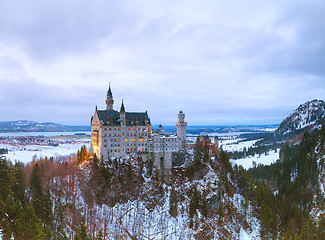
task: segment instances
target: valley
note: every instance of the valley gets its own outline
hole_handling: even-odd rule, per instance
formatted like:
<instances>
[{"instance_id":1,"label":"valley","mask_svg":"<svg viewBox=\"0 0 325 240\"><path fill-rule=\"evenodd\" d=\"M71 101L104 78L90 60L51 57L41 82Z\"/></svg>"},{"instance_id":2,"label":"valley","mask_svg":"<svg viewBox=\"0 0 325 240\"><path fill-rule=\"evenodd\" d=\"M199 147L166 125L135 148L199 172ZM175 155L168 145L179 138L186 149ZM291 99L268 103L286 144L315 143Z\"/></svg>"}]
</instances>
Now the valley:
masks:
<instances>
[{"instance_id":1,"label":"valley","mask_svg":"<svg viewBox=\"0 0 325 240\"><path fill-rule=\"evenodd\" d=\"M313 111L309 111L311 118L315 120L303 125L296 122L292 126L305 126L301 129L282 130L290 123L288 118L278 126L212 127L189 127L189 132L186 137L188 150L174 158L182 164L175 165L171 173L163 173L155 167L152 160L144 161L140 155L132 153L120 158L99 159L95 154L91 153L90 136L86 134L47 133L43 136L27 133L18 135L14 133L2 137L0 148L9 150L1 158L0 170L2 174L2 180L12 191L2 190L2 196L5 212L1 236L11 235L18 239L33 238L78 239L256 239L307 239L312 235L315 240L324 238L325 220L325 169L324 165L325 153L325 126L323 112L317 111L322 117L312 117ZM209 149L198 140L198 136L218 142L219 150L213 155L209 154ZM300 112L309 102L296 110L291 116L296 116L295 112ZM13 208L8 206L8 200L16 202ZM31 212L22 204L27 204L35 209ZM27 187L28 191L18 188L21 184ZM16 216L14 211L20 211L24 214ZM38 197L27 198L28 194ZM37 227L36 223L42 223L41 227Z\"/></svg>"}]
</instances>

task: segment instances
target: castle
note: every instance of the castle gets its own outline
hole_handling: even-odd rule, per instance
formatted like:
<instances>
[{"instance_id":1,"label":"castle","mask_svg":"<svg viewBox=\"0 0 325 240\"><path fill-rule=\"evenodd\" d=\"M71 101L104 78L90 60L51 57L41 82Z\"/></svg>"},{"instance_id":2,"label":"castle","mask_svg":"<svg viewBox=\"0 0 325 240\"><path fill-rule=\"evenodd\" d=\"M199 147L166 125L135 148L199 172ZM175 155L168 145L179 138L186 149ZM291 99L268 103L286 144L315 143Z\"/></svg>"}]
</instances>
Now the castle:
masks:
<instances>
[{"instance_id":1,"label":"castle","mask_svg":"<svg viewBox=\"0 0 325 240\"><path fill-rule=\"evenodd\" d=\"M207 147L210 156L214 156L215 155L219 156L219 149L218 144L219 140L217 136L214 137L214 143L211 142L211 138L207 135L202 135L199 137L199 141L202 147L203 148Z\"/></svg>"},{"instance_id":2,"label":"castle","mask_svg":"<svg viewBox=\"0 0 325 240\"><path fill-rule=\"evenodd\" d=\"M140 154L145 161L149 159L152 160L155 166L162 171L170 171L172 168L172 161L173 153L181 151L186 151L186 130L187 124L185 121L185 115L181 110L178 115L178 122L176 123L177 131L177 135L163 133L161 124L157 132L153 132L151 128L151 122L147 112L126 112L123 100L119 112L113 109L114 101L110 85L107 92L106 105L106 110L98 110L96 105L95 112L91 119L91 147L93 152L100 158L104 159L122 157L130 153L135 153Z\"/></svg>"}]
</instances>

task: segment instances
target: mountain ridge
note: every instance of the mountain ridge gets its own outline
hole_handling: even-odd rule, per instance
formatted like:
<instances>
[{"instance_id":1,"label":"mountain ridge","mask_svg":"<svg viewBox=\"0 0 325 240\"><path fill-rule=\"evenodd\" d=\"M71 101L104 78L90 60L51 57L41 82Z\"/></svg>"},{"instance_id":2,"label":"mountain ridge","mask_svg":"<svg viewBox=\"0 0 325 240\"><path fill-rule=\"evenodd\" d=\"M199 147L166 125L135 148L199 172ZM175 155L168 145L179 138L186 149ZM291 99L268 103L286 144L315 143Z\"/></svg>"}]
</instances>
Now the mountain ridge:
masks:
<instances>
[{"instance_id":1,"label":"mountain ridge","mask_svg":"<svg viewBox=\"0 0 325 240\"><path fill-rule=\"evenodd\" d=\"M74 126L64 125L56 123L50 122L39 123L34 121L28 120L18 120L16 121L4 121L0 122L0 132L67 132L72 131L70 132L81 131L90 131L90 126Z\"/></svg>"},{"instance_id":2,"label":"mountain ridge","mask_svg":"<svg viewBox=\"0 0 325 240\"><path fill-rule=\"evenodd\" d=\"M290 140L295 142L301 139L305 131L312 131L320 128L323 122L325 122L325 102L322 100L313 99L315 100L308 101L303 104L299 105L299 107L294 110L290 115L283 120L279 126L272 135L265 138L257 143L258 145L265 144L272 144L279 143Z\"/></svg>"},{"instance_id":3,"label":"mountain ridge","mask_svg":"<svg viewBox=\"0 0 325 240\"><path fill-rule=\"evenodd\" d=\"M317 124L317 122L325 117L325 102L322 100L319 100L315 99L300 105L297 109L284 120L283 120L278 128L274 134L281 135L284 137L295 131L302 129L304 129L312 125Z\"/></svg>"}]
</instances>

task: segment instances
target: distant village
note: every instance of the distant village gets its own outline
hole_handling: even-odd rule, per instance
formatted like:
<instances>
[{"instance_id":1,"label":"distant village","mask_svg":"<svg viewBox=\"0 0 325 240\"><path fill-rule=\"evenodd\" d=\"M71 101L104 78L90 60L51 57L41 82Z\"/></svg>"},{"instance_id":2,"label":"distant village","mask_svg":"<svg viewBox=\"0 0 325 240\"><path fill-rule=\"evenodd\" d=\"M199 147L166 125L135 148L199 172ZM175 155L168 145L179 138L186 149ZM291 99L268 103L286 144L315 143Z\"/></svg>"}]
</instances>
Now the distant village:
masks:
<instances>
[{"instance_id":1,"label":"distant village","mask_svg":"<svg viewBox=\"0 0 325 240\"><path fill-rule=\"evenodd\" d=\"M12 146L24 148L26 146L36 145L39 146L57 146L60 144L73 143L71 144L78 142L75 140L71 139L63 140L55 139L45 136L3 136L1 137L0 138L0 144L4 144Z\"/></svg>"}]
</instances>

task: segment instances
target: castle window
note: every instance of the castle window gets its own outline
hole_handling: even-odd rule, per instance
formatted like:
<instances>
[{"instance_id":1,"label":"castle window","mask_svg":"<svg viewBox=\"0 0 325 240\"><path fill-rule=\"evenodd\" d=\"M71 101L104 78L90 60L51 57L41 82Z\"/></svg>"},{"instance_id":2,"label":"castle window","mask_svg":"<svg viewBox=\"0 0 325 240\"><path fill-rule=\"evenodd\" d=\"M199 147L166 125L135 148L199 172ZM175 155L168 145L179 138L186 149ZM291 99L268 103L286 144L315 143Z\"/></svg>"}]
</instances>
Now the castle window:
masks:
<instances>
[{"instance_id":1,"label":"castle window","mask_svg":"<svg viewBox=\"0 0 325 240\"><path fill-rule=\"evenodd\" d=\"M128 128L129 132L131 129L132 128Z\"/></svg>"},{"instance_id":2,"label":"castle window","mask_svg":"<svg viewBox=\"0 0 325 240\"><path fill-rule=\"evenodd\" d=\"M108 129L111 130L111 128Z\"/></svg>"},{"instance_id":3,"label":"castle window","mask_svg":"<svg viewBox=\"0 0 325 240\"><path fill-rule=\"evenodd\" d=\"M136 128L133 128L133 130L136 130Z\"/></svg>"},{"instance_id":4,"label":"castle window","mask_svg":"<svg viewBox=\"0 0 325 240\"><path fill-rule=\"evenodd\" d=\"M121 139L116 140L119 142L120 140Z\"/></svg>"},{"instance_id":5,"label":"castle window","mask_svg":"<svg viewBox=\"0 0 325 240\"><path fill-rule=\"evenodd\" d=\"M128 140L129 139L125 139L126 143Z\"/></svg>"},{"instance_id":6,"label":"castle window","mask_svg":"<svg viewBox=\"0 0 325 240\"><path fill-rule=\"evenodd\" d=\"M120 149L118 149L118 152L120 152Z\"/></svg>"},{"instance_id":7,"label":"castle window","mask_svg":"<svg viewBox=\"0 0 325 240\"><path fill-rule=\"evenodd\" d=\"M108 135L111 136L111 134Z\"/></svg>"},{"instance_id":8,"label":"castle window","mask_svg":"<svg viewBox=\"0 0 325 240\"><path fill-rule=\"evenodd\" d=\"M120 134L117 134L117 136L120 136Z\"/></svg>"},{"instance_id":9,"label":"castle window","mask_svg":"<svg viewBox=\"0 0 325 240\"><path fill-rule=\"evenodd\" d=\"M103 129L106 131L107 131L107 128Z\"/></svg>"},{"instance_id":10,"label":"castle window","mask_svg":"<svg viewBox=\"0 0 325 240\"><path fill-rule=\"evenodd\" d=\"M121 128L116 129L119 131L120 129Z\"/></svg>"},{"instance_id":11,"label":"castle window","mask_svg":"<svg viewBox=\"0 0 325 240\"><path fill-rule=\"evenodd\" d=\"M107 147L107 145L104 145L104 147Z\"/></svg>"}]
</instances>

